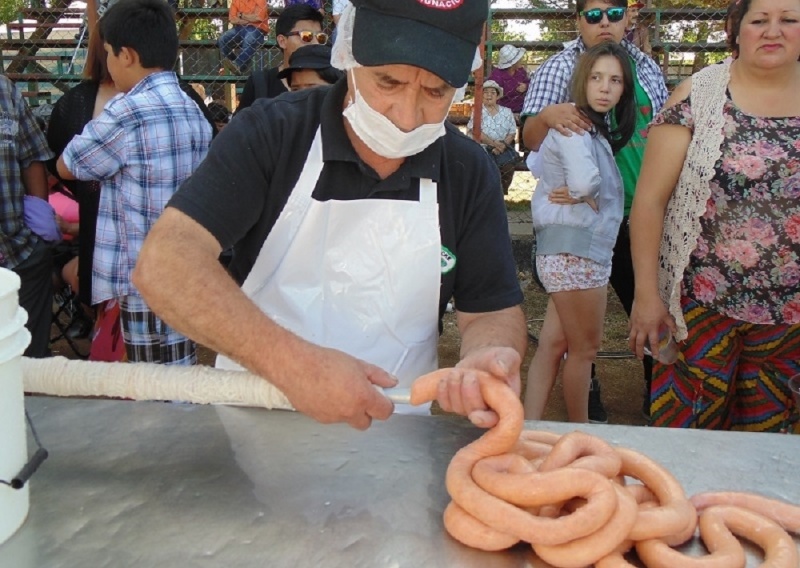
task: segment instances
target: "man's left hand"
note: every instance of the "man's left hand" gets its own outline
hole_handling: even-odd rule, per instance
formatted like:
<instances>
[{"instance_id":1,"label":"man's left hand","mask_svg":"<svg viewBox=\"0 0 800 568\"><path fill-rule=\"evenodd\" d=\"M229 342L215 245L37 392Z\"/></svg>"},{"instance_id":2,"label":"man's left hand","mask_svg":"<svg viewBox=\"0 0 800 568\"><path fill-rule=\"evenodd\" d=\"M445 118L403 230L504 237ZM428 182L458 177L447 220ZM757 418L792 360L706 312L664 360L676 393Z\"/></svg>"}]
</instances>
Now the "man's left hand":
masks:
<instances>
[{"instance_id":1,"label":"man's left hand","mask_svg":"<svg viewBox=\"0 0 800 568\"><path fill-rule=\"evenodd\" d=\"M467 416L473 424L480 427L489 428L497 424L499 418L496 412L489 408L481 393L476 371L484 371L506 382L518 396L521 391L521 380L520 375L521 357L517 351L509 347L487 347L472 352L459 362L452 373L439 384L437 400L444 411Z\"/></svg>"}]
</instances>

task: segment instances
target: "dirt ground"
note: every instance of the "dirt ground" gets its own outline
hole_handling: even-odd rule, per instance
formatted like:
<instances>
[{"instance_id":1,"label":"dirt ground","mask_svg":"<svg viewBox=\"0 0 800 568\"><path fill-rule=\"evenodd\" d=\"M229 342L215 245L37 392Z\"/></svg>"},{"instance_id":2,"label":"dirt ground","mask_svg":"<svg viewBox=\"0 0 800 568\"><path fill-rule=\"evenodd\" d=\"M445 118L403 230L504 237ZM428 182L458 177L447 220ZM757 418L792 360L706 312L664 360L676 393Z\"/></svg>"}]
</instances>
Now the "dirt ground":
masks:
<instances>
[{"instance_id":1,"label":"dirt ground","mask_svg":"<svg viewBox=\"0 0 800 568\"><path fill-rule=\"evenodd\" d=\"M627 317L613 291L609 291L607 312L602 351L620 353L614 358L599 358L597 364L597 375L601 381L603 401L609 416L609 423L635 425L645 425L641 412L643 382L641 364L638 360L624 356L627 352ZM547 295L531 281L530 273L521 272L520 280L525 296L524 309L532 336L538 336L547 301ZM444 331L439 344L439 361L441 368L457 364L460 342L454 314L450 313L444 317ZM566 421L566 413L559 383L557 383L545 415L546 420ZM54 354L72 358L78 357L63 339L52 345ZM535 341L531 341L522 369L523 387L529 363L536 349ZM201 364L213 365L214 352L201 346L199 358ZM88 339L79 339L74 341L79 351L88 354Z\"/></svg>"}]
</instances>

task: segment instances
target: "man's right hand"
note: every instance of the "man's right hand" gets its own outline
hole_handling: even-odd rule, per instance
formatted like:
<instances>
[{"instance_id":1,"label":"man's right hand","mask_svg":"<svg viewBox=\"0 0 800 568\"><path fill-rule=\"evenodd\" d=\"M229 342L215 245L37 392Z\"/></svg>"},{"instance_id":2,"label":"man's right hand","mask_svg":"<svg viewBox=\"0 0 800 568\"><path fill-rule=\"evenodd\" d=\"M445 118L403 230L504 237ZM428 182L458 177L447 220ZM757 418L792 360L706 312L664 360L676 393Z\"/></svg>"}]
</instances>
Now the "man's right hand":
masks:
<instances>
[{"instance_id":1,"label":"man's right hand","mask_svg":"<svg viewBox=\"0 0 800 568\"><path fill-rule=\"evenodd\" d=\"M394 410L394 404L374 386L385 388L396 386L397 380L387 372L376 366L350 356L338 350L309 345L309 351L303 361L291 366L297 375L289 378L279 386L297 410L321 423L345 422L356 429L365 430L370 426L373 419L387 420Z\"/></svg>"},{"instance_id":2,"label":"man's right hand","mask_svg":"<svg viewBox=\"0 0 800 568\"><path fill-rule=\"evenodd\" d=\"M540 114L548 128L556 130L564 136L569 136L573 133L579 134L583 134L591 128L591 124L587 117L582 113L571 103L563 103L551 105L542 110Z\"/></svg>"}]
</instances>

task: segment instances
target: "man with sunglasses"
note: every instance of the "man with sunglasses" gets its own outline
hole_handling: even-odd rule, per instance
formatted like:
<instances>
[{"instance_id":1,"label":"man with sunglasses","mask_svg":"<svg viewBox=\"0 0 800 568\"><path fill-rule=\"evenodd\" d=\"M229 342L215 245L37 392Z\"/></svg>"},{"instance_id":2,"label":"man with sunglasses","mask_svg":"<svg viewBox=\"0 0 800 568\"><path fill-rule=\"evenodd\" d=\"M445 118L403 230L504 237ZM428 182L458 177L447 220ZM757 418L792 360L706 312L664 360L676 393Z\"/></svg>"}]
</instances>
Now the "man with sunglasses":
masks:
<instances>
[{"instance_id":1,"label":"man with sunglasses","mask_svg":"<svg viewBox=\"0 0 800 568\"><path fill-rule=\"evenodd\" d=\"M276 41L282 52L282 62L277 66L268 69L256 70L247 80L240 97L237 113L250 106L257 98L272 98L289 91L289 86L285 78L280 78L279 74L287 68L292 55L297 48L306 45L325 44L328 39L327 34L322 31L323 17L321 13L313 7L305 4L286 6L275 22Z\"/></svg>"},{"instance_id":2,"label":"man with sunglasses","mask_svg":"<svg viewBox=\"0 0 800 568\"><path fill-rule=\"evenodd\" d=\"M229 21L232 27L223 33L218 40L223 65L231 72L235 74L245 74L252 58L263 43L265 34L269 32L268 9L266 0L232 0L229 9ZM238 54L235 53L238 47Z\"/></svg>"},{"instance_id":3,"label":"man with sunglasses","mask_svg":"<svg viewBox=\"0 0 800 568\"><path fill-rule=\"evenodd\" d=\"M571 132L582 133L592 125L570 102L570 82L578 58L585 50L605 41L620 43L629 54L635 81L635 95L638 109L635 133L628 144L616 154L615 158L623 180L625 195L624 216L614 250L610 282L629 316L633 300L634 280L628 231L628 216L642 161L645 143L644 132L655 113L659 111L666 101L668 94L661 70L653 60L624 37L628 26L627 0L576 0L577 21L580 37L565 44L564 50L550 58L532 74L522 113L524 144L537 152L549 129L554 128L566 136ZM589 414L590 422L607 423L607 415L600 398L600 385L592 368ZM645 388L649 389L649 381L652 370L652 359L646 357L644 362ZM649 412L649 392L646 398Z\"/></svg>"},{"instance_id":4,"label":"man with sunglasses","mask_svg":"<svg viewBox=\"0 0 800 568\"><path fill-rule=\"evenodd\" d=\"M215 141L206 160L176 196L149 235L133 280L152 306L165 319L219 353L217 367L240 368L235 362L266 378L283 391L297 409L322 422L345 422L360 430L391 415L394 406L376 387L409 386L416 377L436 369L439 332L448 301L455 297L456 322L461 333L461 362L442 376L436 387L441 408L467 416L478 426L492 427L498 419L481 394L477 371L488 372L520 393L520 365L527 346L527 331L498 170L484 150L446 121L456 90L467 83L488 13L486 0L355 0L343 13L331 62L347 76L331 86L306 89L256 103L231 121ZM221 250L234 249L227 273L217 260Z\"/></svg>"}]
</instances>

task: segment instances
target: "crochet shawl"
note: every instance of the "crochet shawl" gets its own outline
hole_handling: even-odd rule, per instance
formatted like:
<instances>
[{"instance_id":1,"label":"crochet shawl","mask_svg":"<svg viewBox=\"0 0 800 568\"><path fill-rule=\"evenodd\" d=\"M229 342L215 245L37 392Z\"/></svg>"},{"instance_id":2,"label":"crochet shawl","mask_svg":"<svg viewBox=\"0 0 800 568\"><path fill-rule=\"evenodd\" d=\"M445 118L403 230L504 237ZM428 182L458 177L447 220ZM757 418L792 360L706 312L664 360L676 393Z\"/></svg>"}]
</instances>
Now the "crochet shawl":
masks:
<instances>
[{"instance_id":1,"label":"crochet shawl","mask_svg":"<svg viewBox=\"0 0 800 568\"><path fill-rule=\"evenodd\" d=\"M690 96L694 125L694 129L684 164L676 187L667 205L660 249L659 291L661 297L677 324L676 340L681 341L687 337L687 330L680 304L681 284L692 253L696 247L701 230L700 217L705 214L710 192L710 183L715 173L715 166L722 154L724 120L723 109L726 99L726 91L730 78L730 62L710 66L693 75Z\"/></svg>"}]
</instances>

